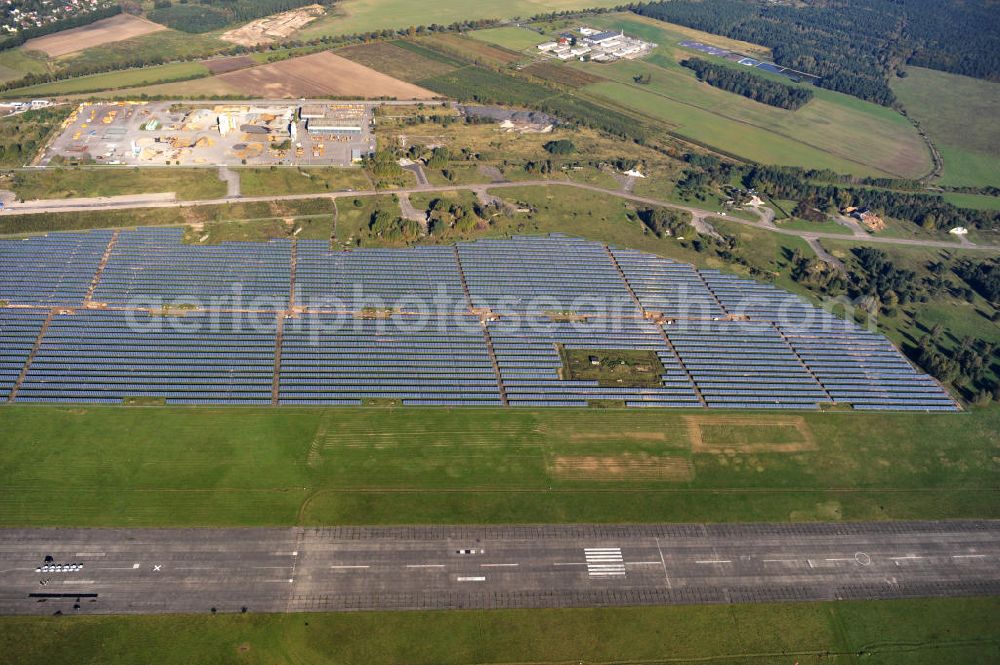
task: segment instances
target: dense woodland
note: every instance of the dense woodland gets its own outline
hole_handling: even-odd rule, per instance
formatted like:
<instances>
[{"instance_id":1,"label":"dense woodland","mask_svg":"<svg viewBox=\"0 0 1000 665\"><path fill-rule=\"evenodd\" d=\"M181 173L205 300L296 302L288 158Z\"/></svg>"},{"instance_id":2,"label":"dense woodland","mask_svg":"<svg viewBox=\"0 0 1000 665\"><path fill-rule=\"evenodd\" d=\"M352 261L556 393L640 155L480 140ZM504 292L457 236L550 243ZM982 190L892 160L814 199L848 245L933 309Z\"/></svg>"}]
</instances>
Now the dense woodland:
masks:
<instances>
[{"instance_id":1,"label":"dense woodland","mask_svg":"<svg viewBox=\"0 0 1000 665\"><path fill-rule=\"evenodd\" d=\"M732 67L707 61L699 58L692 58L681 61L681 65L693 70L701 80L715 87L744 96L758 102L790 110L796 110L812 99L814 95L811 90L777 82L747 71L738 70Z\"/></svg>"},{"instance_id":2,"label":"dense woodland","mask_svg":"<svg viewBox=\"0 0 1000 665\"><path fill-rule=\"evenodd\" d=\"M801 6L739 0L671 0L632 7L639 14L766 46L772 49L775 63L820 76L817 85L885 105L893 104L895 97L887 83L902 62L992 80L1000 80L1000 11L992 0L968 0L964 2L933 0L844 0L832 3L809 0Z\"/></svg>"}]
</instances>

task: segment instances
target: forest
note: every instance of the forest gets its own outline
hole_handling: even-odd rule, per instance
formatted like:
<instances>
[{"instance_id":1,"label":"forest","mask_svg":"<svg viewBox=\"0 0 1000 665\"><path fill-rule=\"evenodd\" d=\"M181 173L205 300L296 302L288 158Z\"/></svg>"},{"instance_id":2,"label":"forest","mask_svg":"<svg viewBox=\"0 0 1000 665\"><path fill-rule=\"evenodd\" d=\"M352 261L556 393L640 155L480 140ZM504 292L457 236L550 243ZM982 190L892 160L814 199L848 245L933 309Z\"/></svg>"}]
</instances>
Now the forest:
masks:
<instances>
[{"instance_id":1,"label":"forest","mask_svg":"<svg viewBox=\"0 0 1000 665\"><path fill-rule=\"evenodd\" d=\"M1000 80L1000 12L991 0L969 0L963 3L934 0L846 0L834 3L817 3L795 6L740 0L674 0L634 6L633 11L642 15L770 47L776 63L822 77L816 85L889 106L896 100L888 84L889 78L905 63L991 80Z\"/></svg>"},{"instance_id":2,"label":"forest","mask_svg":"<svg viewBox=\"0 0 1000 665\"><path fill-rule=\"evenodd\" d=\"M750 72L696 58L692 58L680 61L682 66L692 69L697 75L699 79L715 87L744 96L758 102L790 110L796 110L813 98L814 94L811 90L773 81Z\"/></svg>"}]
</instances>

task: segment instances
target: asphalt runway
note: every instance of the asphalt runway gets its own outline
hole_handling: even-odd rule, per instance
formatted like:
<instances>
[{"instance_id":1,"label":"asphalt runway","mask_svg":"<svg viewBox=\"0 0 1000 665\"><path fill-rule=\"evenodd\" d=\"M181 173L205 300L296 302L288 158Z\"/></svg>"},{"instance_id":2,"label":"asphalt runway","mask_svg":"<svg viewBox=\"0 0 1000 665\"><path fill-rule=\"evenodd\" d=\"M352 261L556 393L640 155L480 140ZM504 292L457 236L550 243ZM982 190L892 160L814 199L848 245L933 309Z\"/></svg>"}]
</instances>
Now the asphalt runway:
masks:
<instances>
[{"instance_id":1,"label":"asphalt runway","mask_svg":"<svg viewBox=\"0 0 1000 665\"><path fill-rule=\"evenodd\" d=\"M786 524L455 527L357 527L269 529L0 529L0 610L1 614L224 612L275 612L489 608L573 607L994 595L1000 593L1000 521ZM42 570L47 555L64 570Z\"/></svg>"}]
</instances>

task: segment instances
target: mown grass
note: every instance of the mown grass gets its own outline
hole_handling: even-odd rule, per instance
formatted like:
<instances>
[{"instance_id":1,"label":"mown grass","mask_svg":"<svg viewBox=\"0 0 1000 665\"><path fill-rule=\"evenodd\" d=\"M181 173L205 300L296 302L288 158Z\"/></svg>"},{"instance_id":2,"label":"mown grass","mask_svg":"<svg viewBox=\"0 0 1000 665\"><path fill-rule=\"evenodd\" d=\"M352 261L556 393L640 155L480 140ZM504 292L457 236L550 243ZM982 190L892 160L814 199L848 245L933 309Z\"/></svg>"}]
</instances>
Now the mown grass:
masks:
<instances>
[{"instance_id":1,"label":"mown grass","mask_svg":"<svg viewBox=\"0 0 1000 665\"><path fill-rule=\"evenodd\" d=\"M0 427L4 433L0 463L0 526L212 526L449 523L743 521L993 518L999 516L995 485L1000 407L956 415L817 413L642 412L610 409L547 410L374 408L273 408L73 407L13 405L0 408ZM640 455L690 459L695 473L690 480L575 478L556 471L555 459L565 455ZM758 441L777 425L794 428L817 445L794 452L740 452L745 440ZM692 436L702 426L729 426L731 446L713 429L712 448L694 450Z\"/></svg>"},{"instance_id":2,"label":"mown grass","mask_svg":"<svg viewBox=\"0 0 1000 665\"><path fill-rule=\"evenodd\" d=\"M547 41L547 37L529 29L517 27L500 27L474 31L470 34L471 38L494 44L516 51L537 52L537 45Z\"/></svg>"},{"instance_id":3,"label":"mown grass","mask_svg":"<svg viewBox=\"0 0 1000 665\"><path fill-rule=\"evenodd\" d=\"M226 186L218 177L215 169L153 168L56 168L16 172L12 187L20 200L113 196L150 193L175 192L178 199L191 200L220 198L226 195Z\"/></svg>"},{"instance_id":4,"label":"mown grass","mask_svg":"<svg viewBox=\"0 0 1000 665\"><path fill-rule=\"evenodd\" d=\"M1000 186L1000 129L996 120L996 110L1000 105L1000 84L953 74L908 66L906 78L893 78L892 88L910 115L921 124L941 153L944 164L943 174L939 181L942 185Z\"/></svg>"},{"instance_id":5,"label":"mown grass","mask_svg":"<svg viewBox=\"0 0 1000 665\"><path fill-rule=\"evenodd\" d=\"M154 661L162 665L296 663L300 665L454 665L474 663L620 663L710 662L770 665L867 662L888 665L986 664L995 662L998 645L996 615L1000 606L996 598L977 598L758 605L388 613L199 615L52 617L0 617L0 646L10 663L25 665L71 662L83 665L112 665Z\"/></svg>"}]
</instances>

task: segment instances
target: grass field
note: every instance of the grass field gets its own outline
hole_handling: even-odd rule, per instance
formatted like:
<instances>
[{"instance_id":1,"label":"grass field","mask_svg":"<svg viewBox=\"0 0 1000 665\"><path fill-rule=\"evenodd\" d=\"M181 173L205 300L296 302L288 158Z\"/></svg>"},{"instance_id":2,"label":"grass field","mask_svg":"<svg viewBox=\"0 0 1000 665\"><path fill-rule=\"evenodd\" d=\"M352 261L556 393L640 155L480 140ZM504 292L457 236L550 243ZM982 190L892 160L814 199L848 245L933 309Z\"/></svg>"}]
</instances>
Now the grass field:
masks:
<instances>
[{"instance_id":1,"label":"grass field","mask_svg":"<svg viewBox=\"0 0 1000 665\"><path fill-rule=\"evenodd\" d=\"M906 78L894 78L892 88L911 116L918 121L941 152L944 168L939 183L947 185L1000 186L1000 127L996 120L997 108L1000 108L1000 84L943 72L910 67Z\"/></svg>"},{"instance_id":2,"label":"grass field","mask_svg":"<svg viewBox=\"0 0 1000 665\"><path fill-rule=\"evenodd\" d=\"M996 598L954 599L721 606L436 612L309 614L184 615L174 616L0 618L0 647L10 664L25 665L72 662L82 665L127 665L154 660L160 665L188 665L196 663L259 665L281 663L305 665L449 665L495 663L524 664L700 662L771 665L807 664L938 665L942 663L985 665L995 662L998 646L997 615L1000 603Z\"/></svg>"},{"instance_id":3,"label":"grass field","mask_svg":"<svg viewBox=\"0 0 1000 665\"><path fill-rule=\"evenodd\" d=\"M946 192L941 195L945 200L959 207L988 210L1000 210L1000 197L949 192Z\"/></svg>"},{"instance_id":4,"label":"grass field","mask_svg":"<svg viewBox=\"0 0 1000 665\"><path fill-rule=\"evenodd\" d=\"M815 413L791 414L552 409L546 410L368 408L298 409L14 406L0 408L4 455L0 459L0 526L219 526L365 524L927 519L1000 517L996 486L1000 407L956 415ZM692 474L679 481L620 477L573 479L558 473L559 458L577 455L632 455L689 460ZM804 444L788 451L789 436ZM769 442L777 426L785 433Z\"/></svg>"},{"instance_id":5,"label":"grass field","mask_svg":"<svg viewBox=\"0 0 1000 665\"><path fill-rule=\"evenodd\" d=\"M498 45L511 50L537 53L537 45L547 40L546 37L532 30L518 27L500 27L475 31L470 34L472 38Z\"/></svg>"},{"instance_id":6,"label":"grass field","mask_svg":"<svg viewBox=\"0 0 1000 665\"><path fill-rule=\"evenodd\" d=\"M493 0L436 0L430 3L407 0L346 0L331 11L329 15L311 24L295 36L301 39L307 39L328 35L363 33L386 28L404 28L435 23L445 25L458 21L491 18L529 17L536 14L575 9L616 6L619 0L508 0L499 5Z\"/></svg>"},{"instance_id":7,"label":"grass field","mask_svg":"<svg viewBox=\"0 0 1000 665\"><path fill-rule=\"evenodd\" d=\"M118 169L114 168L58 168L18 172L14 177L13 189L21 200L74 198L79 197L110 196L145 193L175 192L180 199L203 199L220 198L226 195L226 184L219 180L215 169L151 168Z\"/></svg>"},{"instance_id":8,"label":"grass field","mask_svg":"<svg viewBox=\"0 0 1000 665\"><path fill-rule=\"evenodd\" d=\"M757 162L820 168L861 175L920 176L930 170L930 156L916 132L905 119L893 111L834 92L813 88L816 98L797 111L774 108L698 82L693 72L680 66L677 61L694 54L676 45L680 41L694 36L670 24L642 19L631 15L615 14L595 18L592 23L640 35L659 44L653 55L643 61L622 61L606 65L574 62L568 66L612 79L583 87L584 93L605 102L624 106L666 124L677 135ZM633 76L651 74L649 84L635 84ZM703 39L717 44L722 40L705 34Z\"/></svg>"},{"instance_id":9,"label":"grass field","mask_svg":"<svg viewBox=\"0 0 1000 665\"><path fill-rule=\"evenodd\" d=\"M364 170L359 168L327 167L329 168L308 168L240 169L241 191L244 196L264 196L279 192L283 194L318 193L333 191L370 189L373 185Z\"/></svg>"},{"instance_id":10,"label":"grass field","mask_svg":"<svg viewBox=\"0 0 1000 665\"><path fill-rule=\"evenodd\" d=\"M22 48L16 48L0 51L0 83L19 79L28 73L42 73L48 70L44 54L29 53Z\"/></svg>"},{"instance_id":11,"label":"grass field","mask_svg":"<svg viewBox=\"0 0 1000 665\"><path fill-rule=\"evenodd\" d=\"M66 95L120 89L164 82L185 80L210 75L209 70L202 64L195 62L183 62L137 69L125 70L68 79L5 91L0 96L7 98L16 98Z\"/></svg>"}]
</instances>

